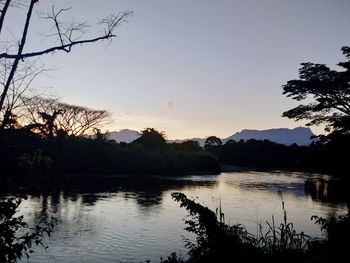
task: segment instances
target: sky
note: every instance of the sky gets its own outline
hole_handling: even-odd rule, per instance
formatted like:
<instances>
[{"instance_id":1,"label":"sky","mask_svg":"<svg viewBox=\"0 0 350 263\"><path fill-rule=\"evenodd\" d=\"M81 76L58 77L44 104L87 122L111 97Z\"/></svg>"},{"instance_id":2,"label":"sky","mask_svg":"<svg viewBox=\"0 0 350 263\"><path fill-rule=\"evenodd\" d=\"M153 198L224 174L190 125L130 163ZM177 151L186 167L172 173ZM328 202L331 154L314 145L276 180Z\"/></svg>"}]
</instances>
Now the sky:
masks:
<instances>
[{"instance_id":1,"label":"sky","mask_svg":"<svg viewBox=\"0 0 350 263\"><path fill-rule=\"evenodd\" d=\"M76 47L69 54L58 52L40 58L46 67L55 69L37 78L34 84L37 89L48 88L48 92L59 96L64 102L99 109L105 109L113 113L113 123L105 128L111 131L127 128L137 130L152 127L165 132L170 140L214 135L223 138L243 129L265 129L281 127L292 128L306 124L281 117L282 112L298 105L298 103L282 95L282 87L287 81L298 77L298 70L302 62L312 62L326 64L333 68L339 62L344 60L339 48L350 44L350 0L171 0L76 0L42 1L35 7L38 13L50 11L53 3L56 9L70 7L63 18L87 21L91 24L89 36L97 35L101 29L95 22L112 13L129 10L135 12L129 21L117 29L117 37L112 41ZM45 37L51 25L34 15L25 51L39 50L51 46L53 39ZM10 38L22 29L25 7L9 12L6 28ZM322 133L322 128L311 127L316 134Z\"/></svg>"}]
</instances>

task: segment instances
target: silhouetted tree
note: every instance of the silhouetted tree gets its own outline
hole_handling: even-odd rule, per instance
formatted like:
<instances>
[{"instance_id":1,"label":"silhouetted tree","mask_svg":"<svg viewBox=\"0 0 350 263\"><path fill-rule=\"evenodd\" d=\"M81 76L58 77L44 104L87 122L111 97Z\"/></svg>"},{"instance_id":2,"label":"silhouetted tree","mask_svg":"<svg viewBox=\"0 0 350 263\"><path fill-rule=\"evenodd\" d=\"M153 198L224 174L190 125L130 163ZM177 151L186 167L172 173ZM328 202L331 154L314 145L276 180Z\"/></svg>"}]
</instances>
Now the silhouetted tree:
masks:
<instances>
[{"instance_id":1,"label":"silhouetted tree","mask_svg":"<svg viewBox=\"0 0 350 263\"><path fill-rule=\"evenodd\" d=\"M326 124L326 131L330 131L334 134L350 134L350 47L342 47L342 53L347 57L348 61L337 64L345 70L341 71L332 70L324 64L302 63L302 67L299 70L299 79L288 81L283 87L283 94L298 101L308 101L313 100L307 104L302 104L294 108L283 113L282 116L297 120L307 120L309 125L313 125Z\"/></svg>"},{"instance_id":2,"label":"silhouetted tree","mask_svg":"<svg viewBox=\"0 0 350 263\"><path fill-rule=\"evenodd\" d=\"M225 146L227 143L227 145L231 144L235 144L237 142L233 139L230 139L226 141Z\"/></svg>"},{"instance_id":3,"label":"silhouetted tree","mask_svg":"<svg viewBox=\"0 0 350 263\"><path fill-rule=\"evenodd\" d=\"M177 149L175 150L189 151L193 151L193 152L197 151L201 151L203 150L198 141L192 140L186 140L186 141L179 143L172 143L172 148Z\"/></svg>"},{"instance_id":4,"label":"silhouetted tree","mask_svg":"<svg viewBox=\"0 0 350 263\"><path fill-rule=\"evenodd\" d=\"M60 131L70 136L82 136L96 128L108 122L111 114L104 110L95 110L80 106L72 105L60 102L58 99L48 98L43 98L39 96L36 96L31 98L27 98L23 100L26 107L26 113L22 121L26 122L25 128L41 133L42 135L51 137L55 135Z\"/></svg>"},{"instance_id":5,"label":"silhouetted tree","mask_svg":"<svg viewBox=\"0 0 350 263\"><path fill-rule=\"evenodd\" d=\"M208 136L210 137L206 138L205 142L205 146L203 147L207 148L209 146L221 146L222 144L222 143L221 139L215 136Z\"/></svg>"},{"instance_id":6,"label":"silhouetted tree","mask_svg":"<svg viewBox=\"0 0 350 263\"><path fill-rule=\"evenodd\" d=\"M107 142L107 137L108 139L109 134L108 132L102 133L100 129L98 128L93 128L92 130L94 134L95 139L100 142ZM113 139L110 143L116 143Z\"/></svg>"},{"instance_id":7,"label":"silhouetted tree","mask_svg":"<svg viewBox=\"0 0 350 263\"><path fill-rule=\"evenodd\" d=\"M2 45L3 52L0 55L0 60L7 59L12 60L11 66L9 72L5 81L3 91L0 97L0 111L2 110L5 102L5 99L19 65L23 61L30 58L40 57L40 56L58 51L69 53L74 46L97 42L105 40L110 40L116 36L115 31L118 26L127 20L127 19L133 12L121 12L115 15L108 16L100 21L100 25L104 25L104 28L98 36L89 38L83 38L84 33L87 31L88 25L85 23L78 22L73 19L72 22L65 22L60 20L61 15L70 9L61 9L57 11L52 7L51 13L41 17L42 18L52 23L55 33L50 32L47 36L56 38L58 42L52 46L38 51L28 52L24 51L26 44L32 16L36 5L40 5L38 0L29 0L28 7L26 2L21 6L27 8L27 12L23 29L19 38L18 44L6 43ZM2 36L5 19L9 9L16 6L18 1L14 0L1 1L2 8L0 15L0 36ZM15 52L14 50L14 46L16 46Z\"/></svg>"},{"instance_id":8,"label":"silhouetted tree","mask_svg":"<svg viewBox=\"0 0 350 263\"><path fill-rule=\"evenodd\" d=\"M18 122L17 120L23 109L23 102L22 100L25 93L32 93L33 90L29 88L31 84L36 77L45 71L43 64L39 63L36 61L27 61L19 66L11 82L11 84L6 95L3 108L0 112L0 130L6 128L19 128ZM11 59L2 59L0 65L0 86L4 88L10 71L12 67Z\"/></svg>"},{"instance_id":9,"label":"silhouetted tree","mask_svg":"<svg viewBox=\"0 0 350 263\"><path fill-rule=\"evenodd\" d=\"M14 263L26 256L28 258L31 253L33 253L32 244L44 246L43 241L43 237L50 234L57 223L57 220L53 218L42 218L40 222L34 227L30 227L23 219L23 215L18 217L18 208L21 202L21 198L9 198L9 199L0 201L0 262L7 263Z\"/></svg>"},{"instance_id":10,"label":"silhouetted tree","mask_svg":"<svg viewBox=\"0 0 350 263\"><path fill-rule=\"evenodd\" d=\"M154 150L163 148L166 144L166 141L164 132L160 132L153 128L147 128L141 131L141 136L132 143L141 144L145 149Z\"/></svg>"}]
</instances>

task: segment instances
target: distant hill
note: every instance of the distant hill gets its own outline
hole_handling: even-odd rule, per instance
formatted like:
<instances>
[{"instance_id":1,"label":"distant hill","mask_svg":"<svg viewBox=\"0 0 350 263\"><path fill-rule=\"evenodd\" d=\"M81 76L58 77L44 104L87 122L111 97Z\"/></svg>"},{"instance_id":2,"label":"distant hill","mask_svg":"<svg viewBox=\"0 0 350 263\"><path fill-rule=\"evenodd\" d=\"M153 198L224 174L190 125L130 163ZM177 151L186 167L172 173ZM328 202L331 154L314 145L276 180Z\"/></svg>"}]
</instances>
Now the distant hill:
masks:
<instances>
[{"instance_id":1,"label":"distant hill","mask_svg":"<svg viewBox=\"0 0 350 263\"><path fill-rule=\"evenodd\" d=\"M124 142L129 143L135 140L141 136L142 135L138 132L134 130L127 129L123 129L119 131L110 132L108 136L108 139L114 140L119 143L120 142Z\"/></svg>"},{"instance_id":2,"label":"distant hill","mask_svg":"<svg viewBox=\"0 0 350 263\"><path fill-rule=\"evenodd\" d=\"M229 140L232 139L236 141L253 139L260 140L269 140L276 143L287 145L291 145L295 143L298 145L308 145L316 139L310 139L310 137L314 135L309 128L302 127L298 127L293 129L284 128L280 128L264 130L257 130L245 129L230 136L221 140L225 143ZM129 143L140 137L140 133L134 130L126 129L118 131L110 132L108 138L114 140L118 142L124 142ZM169 142L173 142L180 143L185 141L190 140L198 141L201 146L204 146L205 138L190 138L192 139L178 140L169 140Z\"/></svg>"},{"instance_id":3,"label":"distant hill","mask_svg":"<svg viewBox=\"0 0 350 263\"><path fill-rule=\"evenodd\" d=\"M228 140L232 139L236 141L253 139L260 140L268 140L272 141L276 143L287 145L291 145L295 143L298 145L308 145L316 139L309 138L314 135L310 129L311 128L299 127L292 129L284 128L280 128L264 130L253 130L245 129L239 132L238 132L227 138L223 139L223 143L227 142Z\"/></svg>"}]
</instances>

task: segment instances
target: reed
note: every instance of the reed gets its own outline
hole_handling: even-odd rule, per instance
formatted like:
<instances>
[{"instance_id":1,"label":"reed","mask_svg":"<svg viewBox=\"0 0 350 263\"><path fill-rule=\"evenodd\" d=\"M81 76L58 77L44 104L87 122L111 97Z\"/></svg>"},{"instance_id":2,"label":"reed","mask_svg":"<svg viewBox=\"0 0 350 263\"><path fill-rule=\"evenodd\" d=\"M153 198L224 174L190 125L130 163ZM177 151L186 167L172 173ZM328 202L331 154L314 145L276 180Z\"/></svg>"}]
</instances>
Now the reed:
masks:
<instances>
[{"instance_id":1,"label":"reed","mask_svg":"<svg viewBox=\"0 0 350 263\"><path fill-rule=\"evenodd\" d=\"M259 222L259 229L258 234L256 238L256 245L261 248L265 251L269 253L273 253L280 252L286 250L296 250L305 251L310 247L311 238L303 232L297 232L294 228L294 224L287 221L287 212L284 205L284 201L282 201L283 222L276 226L273 214L271 221L272 222L266 221L267 229L266 233L263 230L263 225Z\"/></svg>"},{"instance_id":2,"label":"reed","mask_svg":"<svg viewBox=\"0 0 350 263\"><path fill-rule=\"evenodd\" d=\"M184 229L197 235L195 243L185 239L185 245L189 250L188 254L189 256L188 260L184 261L177 260L176 254L172 254L169 258L161 262L165 263L180 262L248 262L259 260L259 262L296 262L304 256L308 250L312 241L310 237L302 232L295 231L293 222L288 222L287 213L283 199L282 202L283 222L276 226L274 215L270 221L266 221L267 231L264 231L262 223L258 224L259 230L256 236L248 232L244 225L240 224L230 225L225 223L225 216L222 209L221 200L219 201L219 205L215 212L204 206L189 199L182 193L172 193L172 197L175 201L180 202L180 206L189 211L189 218L185 219L186 228Z\"/></svg>"}]
</instances>

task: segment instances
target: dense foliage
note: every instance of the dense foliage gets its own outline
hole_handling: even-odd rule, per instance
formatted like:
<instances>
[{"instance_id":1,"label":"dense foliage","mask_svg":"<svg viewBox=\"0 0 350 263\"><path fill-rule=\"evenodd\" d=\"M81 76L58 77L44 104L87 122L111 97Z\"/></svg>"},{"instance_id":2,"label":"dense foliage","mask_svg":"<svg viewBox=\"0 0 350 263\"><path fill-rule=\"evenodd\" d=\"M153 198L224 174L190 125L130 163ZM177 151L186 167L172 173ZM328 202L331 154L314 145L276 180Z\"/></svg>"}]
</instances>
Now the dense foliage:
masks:
<instances>
[{"instance_id":1,"label":"dense foliage","mask_svg":"<svg viewBox=\"0 0 350 263\"><path fill-rule=\"evenodd\" d=\"M326 124L326 130L336 134L350 134L350 47L343 47L342 52L348 60L337 64L344 70L340 71L333 70L323 64L303 63L299 71L299 79L289 81L283 87L283 93L289 97L298 101L305 101L309 103L302 104L283 113L283 116L297 120L307 120L309 125L313 125Z\"/></svg>"},{"instance_id":2,"label":"dense foliage","mask_svg":"<svg viewBox=\"0 0 350 263\"><path fill-rule=\"evenodd\" d=\"M195 143L187 142L179 144L168 144L159 132L152 130L148 130L135 142L127 144L108 140L100 133L94 138L67 136L65 135L52 138L44 138L34 133L19 129L6 129L1 131L0 142L0 164L3 171L0 178L9 177L15 174L23 179L35 176L44 178L51 174L55 175L70 174L177 174L204 173L218 173L221 169L215 156L205 151Z\"/></svg>"},{"instance_id":3,"label":"dense foliage","mask_svg":"<svg viewBox=\"0 0 350 263\"><path fill-rule=\"evenodd\" d=\"M233 225L226 224L223 219L223 214L220 207L219 212L215 213L206 207L188 198L182 193L173 193L172 196L175 201L180 202L180 206L185 208L189 213L189 217L185 222L187 226L186 230L196 235L196 242L186 241L186 246L189 250L187 259L182 258L173 253L168 258L160 260L164 263L194 263L217 262L339 262L347 254L346 237L350 234L349 221L349 214L338 219L326 219L317 217L313 217L323 230L326 230L328 234L328 240L321 241L311 239L302 232L298 233L293 227L293 223L287 221L287 214L282 201L282 205L284 216L284 222L277 225L272 216L272 222L265 221L268 226L268 231L255 236L247 231L244 226L239 224Z\"/></svg>"},{"instance_id":4,"label":"dense foliage","mask_svg":"<svg viewBox=\"0 0 350 263\"><path fill-rule=\"evenodd\" d=\"M350 146L350 136L336 136L330 141L325 143L320 141L307 146L299 146L295 144L290 146L279 144L266 140L262 141L253 139L246 141L238 141L230 140L223 145L206 147L207 150L217 156L221 163L232 165L254 168L273 169L283 169L309 171L315 172L332 173L341 176L347 177L348 166L347 155L343 152L347 152Z\"/></svg>"},{"instance_id":5,"label":"dense foliage","mask_svg":"<svg viewBox=\"0 0 350 263\"><path fill-rule=\"evenodd\" d=\"M9 263L16 262L24 256L28 257L33 252L31 249L33 244L45 247L43 241L43 236L50 235L57 221L53 218L43 218L38 224L31 228L23 219L23 216L16 216L21 200L20 198L15 199L11 198L4 201L0 201L0 262Z\"/></svg>"}]
</instances>

